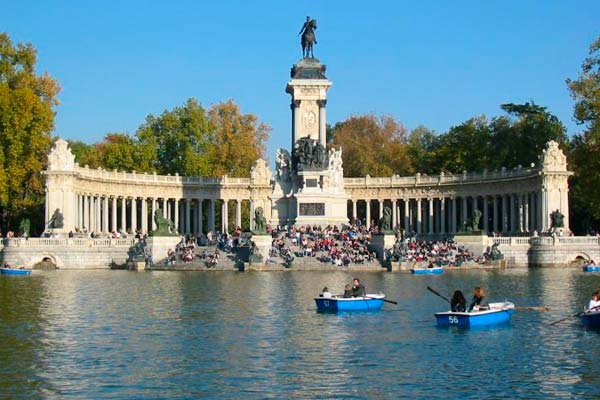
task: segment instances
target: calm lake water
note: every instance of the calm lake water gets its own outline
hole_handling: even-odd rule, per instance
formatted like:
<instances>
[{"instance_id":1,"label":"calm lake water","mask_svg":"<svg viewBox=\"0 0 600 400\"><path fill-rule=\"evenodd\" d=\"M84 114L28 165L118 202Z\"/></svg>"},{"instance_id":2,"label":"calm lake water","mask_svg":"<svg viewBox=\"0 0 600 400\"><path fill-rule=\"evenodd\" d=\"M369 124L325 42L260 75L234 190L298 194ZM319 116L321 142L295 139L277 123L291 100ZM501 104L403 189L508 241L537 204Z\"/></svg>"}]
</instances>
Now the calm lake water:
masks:
<instances>
[{"instance_id":1,"label":"calm lake water","mask_svg":"<svg viewBox=\"0 0 600 400\"><path fill-rule=\"evenodd\" d=\"M313 297L325 284L338 293L353 276L346 273L294 272L279 273L78 271L35 272L31 277L0 277L0 398L114 398L375 398L598 398L600 394L600 332L584 330L577 319L553 326L546 324L581 310L593 290L600 289L600 274L587 274L572 270L457 271L429 277L395 273L363 273L359 274L370 293L384 292L399 305L385 304L382 312L333 315L316 313ZM494 329L477 330L437 329L433 312L447 309L447 303L425 290L428 284L448 296L456 287L470 293L474 284L486 286L489 301L513 300L517 305L549 305L551 312L517 311L510 324Z\"/></svg>"}]
</instances>

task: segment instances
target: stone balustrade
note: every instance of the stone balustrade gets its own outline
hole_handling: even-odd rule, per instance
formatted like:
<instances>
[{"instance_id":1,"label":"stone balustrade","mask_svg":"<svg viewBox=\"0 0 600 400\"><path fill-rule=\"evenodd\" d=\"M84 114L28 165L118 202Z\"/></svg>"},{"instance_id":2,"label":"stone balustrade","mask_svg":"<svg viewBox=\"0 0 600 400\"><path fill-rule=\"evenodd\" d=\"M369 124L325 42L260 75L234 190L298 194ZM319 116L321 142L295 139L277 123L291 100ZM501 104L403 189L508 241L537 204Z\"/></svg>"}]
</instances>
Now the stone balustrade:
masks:
<instances>
[{"instance_id":1,"label":"stone balustrade","mask_svg":"<svg viewBox=\"0 0 600 400\"><path fill-rule=\"evenodd\" d=\"M106 238L33 238L12 238L1 241L4 248L17 247L41 247L56 248L60 247L64 248L75 247L101 248L114 247L122 247L129 248L135 244L135 238L122 238L120 239Z\"/></svg>"}]
</instances>

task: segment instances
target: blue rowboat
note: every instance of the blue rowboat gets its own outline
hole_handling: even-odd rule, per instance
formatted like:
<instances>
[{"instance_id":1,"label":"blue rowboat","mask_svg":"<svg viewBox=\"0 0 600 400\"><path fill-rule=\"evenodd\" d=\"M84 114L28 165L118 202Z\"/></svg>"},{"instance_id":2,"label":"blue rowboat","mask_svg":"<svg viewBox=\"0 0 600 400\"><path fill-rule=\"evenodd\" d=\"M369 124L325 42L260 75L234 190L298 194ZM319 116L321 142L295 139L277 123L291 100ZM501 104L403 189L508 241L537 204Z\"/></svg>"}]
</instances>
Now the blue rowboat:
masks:
<instances>
[{"instance_id":1,"label":"blue rowboat","mask_svg":"<svg viewBox=\"0 0 600 400\"><path fill-rule=\"evenodd\" d=\"M4 268L0 268L0 274L5 275L30 275L32 270L28 269L22 269Z\"/></svg>"},{"instance_id":2,"label":"blue rowboat","mask_svg":"<svg viewBox=\"0 0 600 400\"><path fill-rule=\"evenodd\" d=\"M586 265L588 266L584 266L583 269L584 272L600 272L600 266L596 265Z\"/></svg>"},{"instance_id":3,"label":"blue rowboat","mask_svg":"<svg viewBox=\"0 0 600 400\"><path fill-rule=\"evenodd\" d=\"M446 327L451 326L455 326L467 328L472 327L489 326L508 322L514 312L515 305L511 302L502 302L498 303L490 303L489 308L487 307L475 310L471 312L450 312L452 311L435 313L435 315L438 326L442 326Z\"/></svg>"},{"instance_id":4,"label":"blue rowboat","mask_svg":"<svg viewBox=\"0 0 600 400\"><path fill-rule=\"evenodd\" d=\"M596 311L589 311L582 314L581 317L583 325L589 328L596 329L600 329L600 310Z\"/></svg>"},{"instance_id":5,"label":"blue rowboat","mask_svg":"<svg viewBox=\"0 0 600 400\"><path fill-rule=\"evenodd\" d=\"M411 269L411 273L413 274L420 275L438 275L443 273L445 268L441 267L435 267L433 268L415 268Z\"/></svg>"},{"instance_id":6,"label":"blue rowboat","mask_svg":"<svg viewBox=\"0 0 600 400\"><path fill-rule=\"evenodd\" d=\"M318 312L331 312L354 311L377 311L381 309L383 305L385 296L384 294L368 294L362 297L344 298L340 296L326 297L318 297L314 298L316 303Z\"/></svg>"}]
</instances>

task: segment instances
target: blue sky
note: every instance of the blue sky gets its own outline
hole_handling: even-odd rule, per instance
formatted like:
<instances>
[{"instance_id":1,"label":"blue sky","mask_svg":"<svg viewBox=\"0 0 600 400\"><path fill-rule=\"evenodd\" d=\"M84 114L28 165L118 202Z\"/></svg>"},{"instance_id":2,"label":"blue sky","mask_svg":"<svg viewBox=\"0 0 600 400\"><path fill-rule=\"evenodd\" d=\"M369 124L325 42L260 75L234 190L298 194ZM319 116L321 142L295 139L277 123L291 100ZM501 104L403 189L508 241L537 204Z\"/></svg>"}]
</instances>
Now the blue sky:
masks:
<instances>
[{"instance_id":1,"label":"blue sky","mask_svg":"<svg viewBox=\"0 0 600 400\"><path fill-rule=\"evenodd\" d=\"M109 132L133 133L149 113L156 114L183 104L192 96L206 106L232 98L245 112L254 113L273 128L269 145L269 156L272 160L275 148L289 146L290 124L289 96L284 91L291 65L301 57L298 33L307 14L318 20L316 56L327 65L327 77L334 82L328 97L328 122L332 124L351 115L370 112L393 115L410 129L422 124L441 133L475 115L499 116L501 103L535 101L557 115L572 135L582 129L572 121L572 103L564 79L575 78L593 40L600 35L600 1L416 1L209 1L69 1L4 1L0 1L0 31L8 32L14 42L31 42L38 50L38 70L54 76L62 87L56 121L56 135L95 143Z\"/></svg>"}]
</instances>

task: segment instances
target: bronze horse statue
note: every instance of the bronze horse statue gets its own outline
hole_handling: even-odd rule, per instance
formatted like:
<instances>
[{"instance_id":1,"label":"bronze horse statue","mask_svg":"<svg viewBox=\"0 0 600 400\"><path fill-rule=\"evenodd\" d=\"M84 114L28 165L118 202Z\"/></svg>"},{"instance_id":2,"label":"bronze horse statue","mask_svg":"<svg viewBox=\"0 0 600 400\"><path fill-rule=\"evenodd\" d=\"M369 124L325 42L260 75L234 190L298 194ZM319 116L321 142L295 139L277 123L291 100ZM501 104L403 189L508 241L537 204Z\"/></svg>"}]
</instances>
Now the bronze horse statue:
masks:
<instances>
[{"instance_id":1,"label":"bronze horse statue","mask_svg":"<svg viewBox=\"0 0 600 400\"><path fill-rule=\"evenodd\" d=\"M311 18L307 16L306 21L298 34L302 34L301 41L302 48L303 54L303 58L314 58L313 51L313 44L317 44L316 36L314 32L317 28L317 24L316 20Z\"/></svg>"}]
</instances>

